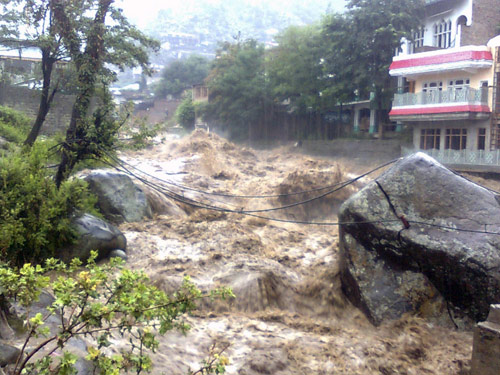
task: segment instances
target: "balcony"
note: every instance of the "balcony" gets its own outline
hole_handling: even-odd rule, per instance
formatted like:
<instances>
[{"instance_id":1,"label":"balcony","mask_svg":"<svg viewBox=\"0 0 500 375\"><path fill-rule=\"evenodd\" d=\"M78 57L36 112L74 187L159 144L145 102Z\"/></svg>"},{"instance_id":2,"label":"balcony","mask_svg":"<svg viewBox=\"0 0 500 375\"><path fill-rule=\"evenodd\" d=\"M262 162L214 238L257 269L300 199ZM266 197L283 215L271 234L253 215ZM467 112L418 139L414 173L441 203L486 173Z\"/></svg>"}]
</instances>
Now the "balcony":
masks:
<instances>
[{"instance_id":1,"label":"balcony","mask_svg":"<svg viewBox=\"0 0 500 375\"><path fill-rule=\"evenodd\" d=\"M447 90L443 91L433 90L429 92L410 93L396 94L394 98L390 118L394 121L435 121L461 119L488 119L490 115L491 111L488 104L488 88L476 89L465 87L459 90Z\"/></svg>"},{"instance_id":2,"label":"balcony","mask_svg":"<svg viewBox=\"0 0 500 375\"><path fill-rule=\"evenodd\" d=\"M466 47L429 51L408 55L394 56L389 72L391 76L413 78L423 75L456 71L466 71L470 74L482 69L487 69L493 67L493 58L490 49L486 46L464 46Z\"/></svg>"}]
</instances>

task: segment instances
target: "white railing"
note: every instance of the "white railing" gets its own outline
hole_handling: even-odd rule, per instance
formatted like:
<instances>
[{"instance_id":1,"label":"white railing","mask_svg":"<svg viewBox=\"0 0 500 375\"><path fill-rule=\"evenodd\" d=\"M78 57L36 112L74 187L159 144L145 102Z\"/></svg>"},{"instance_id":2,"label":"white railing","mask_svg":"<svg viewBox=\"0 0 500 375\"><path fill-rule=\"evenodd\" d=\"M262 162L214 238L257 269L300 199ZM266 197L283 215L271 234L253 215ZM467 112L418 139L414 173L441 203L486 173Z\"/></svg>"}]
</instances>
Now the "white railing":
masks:
<instances>
[{"instance_id":1,"label":"white railing","mask_svg":"<svg viewBox=\"0 0 500 375\"><path fill-rule=\"evenodd\" d=\"M420 150L402 147L402 151L403 157L417 152L422 152L432 157L443 164L466 165L489 166L500 166L500 150L489 151L481 150L453 150L449 149L445 150L439 150L435 149L427 150Z\"/></svg>"},{"instance_id":2,"label":"white railing","mask_svg":"<svg viewBox=\"0 0 500 375\"><path fill-rule=\"evenodd\" d=\"M445 91L433 90L427 92L409 93L395 94L393 102L393 107L408 106L416 105L437 104L468 103L479 103L483 105L488 103L488 88L480 89L476 89L465 87L463 89L457 90L443 90Z\"/></svg>"}]
</instances>

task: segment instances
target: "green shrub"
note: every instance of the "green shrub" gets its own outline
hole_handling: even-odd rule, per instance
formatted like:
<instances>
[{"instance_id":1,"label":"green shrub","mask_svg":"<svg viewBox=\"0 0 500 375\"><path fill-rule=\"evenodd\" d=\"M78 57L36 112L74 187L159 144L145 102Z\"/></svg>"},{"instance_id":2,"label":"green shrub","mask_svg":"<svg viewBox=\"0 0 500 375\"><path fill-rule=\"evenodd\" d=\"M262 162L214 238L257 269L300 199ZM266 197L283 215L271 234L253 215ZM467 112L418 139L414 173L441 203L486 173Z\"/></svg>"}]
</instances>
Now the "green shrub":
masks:
<instances>
[{"instance_id":1,"label":"green shrub","mask_svg":"<svg viewBox=\"0 0 500 375\"><path fill-rule=\"evenodd\" d=\"M85 182L78 179L65 182L58 190L47 168L47 151L43 146L35 145L30 151L19 150L0 158L0 235L0 260L19 265L26 262L37 263L49 257L54 256L56 250L72 242L75 234L70 226L70 217L74 212L79 211L93 212L96 199L89 194Z\"/></svg>"},{"instance_id":2,"label":"green shrub","mask_svg":"<svg viewBox=\"0 0 500 375\"><path fill-rule=\"evenodd\" d=\"M7 141L17 143L22 143L26 138L29 132L31 127L32 121L29 117L17 111L7 107L0 106L0 136L6 139Z\"/></svg>"},{"instance_id":3,"label":"green shrub","mask_svg":"<svg viewBox=\"0 0 500 375\"><path fill-rule=\"evenodd\" d=\"M194 128L195 122L195 107L192 101L192 97L189 93L183 100L179 106L176 111L175 117L176 117L178 123L186 129L189 130Z\"/></svg>"},{"instance_id":4,"label":"green shrub","mask_svg":"<svg viewBox=\"0 0 500 375\"><path fill-rule=\"evenodd\" d=\"M91 361L102 375L151 372L152 362L148 354L157 350L160 345L156 337L174 329L184 332L190 328L183 320L183 316L196 308L196 301L204 297L219 298L234 297L230 289L222 288L203 294L187 277L179 291L170 296L153 286L143 273L124 269L120 259L114 257L109 264L98 265L94 262L98 252L94 252L83 270L77 258L68 266L52 259L47 260L43 266L26 264L18 270L0 264L0 285L7 301L15 300L27 308L38 299L42 290L49 290L56 297L45 315L38 313L33 317L24 316L27 332L20 356L12 370L12 375L33 374L45 374L60 375L75 374L75 364L78 357L67 348L67 344L73 337L84 336L92 343L87 348L87 360ZM204 362L201 369L190 374L223 374L228 361L222 354L225 348L212 353L212 358ZM119 335L128 343L117 355L109 351L111 335ZM58 314L66 318L56 329L50 330L46 322ZM55 271L60 275L52 280L45 274L50 271ZM45 337L41 342L33 344L33 338Z\"/></svg>"}]
</instances>

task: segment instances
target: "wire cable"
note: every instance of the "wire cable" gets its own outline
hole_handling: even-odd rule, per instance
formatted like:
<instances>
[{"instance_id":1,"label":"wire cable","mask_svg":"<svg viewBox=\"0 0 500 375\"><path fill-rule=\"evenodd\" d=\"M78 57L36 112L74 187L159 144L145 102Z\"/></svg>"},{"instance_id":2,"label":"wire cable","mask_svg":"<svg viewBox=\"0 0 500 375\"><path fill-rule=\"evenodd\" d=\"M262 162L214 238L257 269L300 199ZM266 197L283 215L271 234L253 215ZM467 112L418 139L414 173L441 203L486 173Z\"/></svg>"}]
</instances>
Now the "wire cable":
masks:
<instances>
[{"instance_id":1,"label":"wire cable","mask_svg":"<svg viewBox=\"0 0 500 375\"><path fill-rule=\"evenodd\" d=\"M370 173L394 163L402 158L394 159L380 166L375 169L355 178L324 187L316 188L304 191L290 193L263 195L238 195L205 191L185 186L186 185L179 184L169 180L165 180L143 171L129 163L117 157L115 159L147 176L157 180L180 188L180 189L192 191L202 194L209 195L223 196L223 197L247 199L257 199L274 198L291 196L305 194L334 188L352 181L356 181Z\"/></svg>"}]
</instances>

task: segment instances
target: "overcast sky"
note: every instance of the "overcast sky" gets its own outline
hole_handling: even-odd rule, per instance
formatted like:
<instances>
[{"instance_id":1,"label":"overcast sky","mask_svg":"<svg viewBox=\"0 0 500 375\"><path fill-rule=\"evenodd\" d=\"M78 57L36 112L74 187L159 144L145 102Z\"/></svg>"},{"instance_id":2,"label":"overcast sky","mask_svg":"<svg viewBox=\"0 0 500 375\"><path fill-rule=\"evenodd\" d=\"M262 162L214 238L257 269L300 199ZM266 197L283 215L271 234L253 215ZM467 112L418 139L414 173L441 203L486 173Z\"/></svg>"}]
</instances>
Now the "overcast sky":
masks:
<instances>
[{"instance_id":1,"label":"overcast sky","mask_svg":"<svg viewBox=\"0 0 500 375\"><path fill-rule=\"evenodd\" d=\"M147 24L155 19L158 11L162 9L168 9L170 8L175 9L183 6L184 0L117 0L116 3L118 6L122 7L127 17L140 28L147 26ZM335 11L341 11L345 4L346 0L331 0L331 9ZM282 3L283 0L250 0L257 3L261 2L268 2ZM215 2L220 2L220 0L209 0ZM303 1L306 3L309 1L305 0ZM232 1L230 0L222 0L225 1Z\"/></svg>"}]
</instances>

